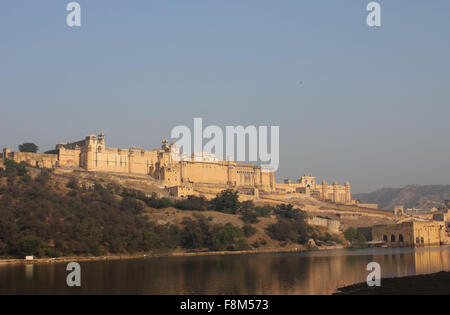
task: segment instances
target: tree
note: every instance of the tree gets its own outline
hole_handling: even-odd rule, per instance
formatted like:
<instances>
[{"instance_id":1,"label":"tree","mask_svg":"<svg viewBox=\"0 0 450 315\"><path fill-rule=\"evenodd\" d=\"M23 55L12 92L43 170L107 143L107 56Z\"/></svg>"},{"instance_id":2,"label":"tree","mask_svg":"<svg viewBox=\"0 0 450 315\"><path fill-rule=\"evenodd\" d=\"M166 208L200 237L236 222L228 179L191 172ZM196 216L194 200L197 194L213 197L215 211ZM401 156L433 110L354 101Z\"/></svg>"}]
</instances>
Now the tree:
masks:
<instances>
[{"instance_id":1,"label":"tree","mask_svg":"<svg viewBox=\"0 0 450 315\"><path fill-rule=\"evenodd\" d=\"M245 250L249 248L245 236L244 231L240 227L234 226L230 223L227 223L224 227L219 230L213 238L213 250L223 251L226 250L233 250L231 251L240 250Z\"/></svg>"},{"instance_id":2,"label":"tree","mask_svg":"<svg viewBox=\"0 0 450 315\"><path fill-rule=\"evenodd\" d=\"M238 209L240 205L238 198L238 192L231 189L227 189L219 193L212 201L212 203L217 211L222 212L233 214L236 214Z\"/></svg>"},{"instance_id":3,"label":"tree","mask_svg":"<svg viewBox=\"0 0 450 315\"><path fill-rule=\"evenodd\" d=\"M354 248L367 248L367 246L366 239L362 233L360 233L359 232L357 240L352 244L353 249Z\"/></svg>"},{"instance_id":4,"label":"tree","mask_svg":"<svg viewBox=\"0 0 450 315\"><path fill-rule=\"evenodd\" d=\"M21 241L20 245L21 253L26 256L31 255L40 256L42 241L37 237L33 235L29 235L31 236L27 236Z\"/></svg>"},{"instance_id":5,"label":"tree","mask_svg":"<svg viewBox=\"0 0 450 315\"><path fill-rule=\"evenodd\" d=\"M21 153L22 152L27 152L36 153L39 149L39 148L36 144L32 143L24 143L18 146Z\"/></svg>"},{"instance_id":6,"label":"tree","mask_svg":"<svg viewBox=\"0 0 450 315\"><path fill-rule=\"evenodd\" d=\"M254 210L248 209L243 209L245 210L241 210L241 214L240 218L244 223L251 224L258 223L259 221L257 218L257 214Z\"/></svg>"},{"instance_id":7,"label":"tree","mask_svg":"<svg viewBox=\"0 0 450 315\"><path fill-rule=\"evenodd\" d=\"M18 176L22 176L26 174L27 174L26 163L22 161L23 162L18 163L13 160L10 160L8 159L4 161L4 164L6 168L5 171L7 177L11 172L12 172L16 174Z\"/></svg>"},{"instance_id":8,"label":"tree","mask_svg":"<svg viewBox=\"0 0 450 315\"><path fill-rule=\"evenodd\" d=\"M357 230L353 227L349 227L344 231L344 235L347 240L350 241L354 240L358 238L358 234Z\"/></svg>"},{"instance_id":9,"label":"tree","mask_svg":"<svg viewBox=\"0 0 450 315\"><path fill-rule=\"evenodd\" d=\"M72 189L77 190L81 187L80 186L79 182L77 178L74 177L70 179L67 184L66 187Z\"/></svg>"}]
</instances>

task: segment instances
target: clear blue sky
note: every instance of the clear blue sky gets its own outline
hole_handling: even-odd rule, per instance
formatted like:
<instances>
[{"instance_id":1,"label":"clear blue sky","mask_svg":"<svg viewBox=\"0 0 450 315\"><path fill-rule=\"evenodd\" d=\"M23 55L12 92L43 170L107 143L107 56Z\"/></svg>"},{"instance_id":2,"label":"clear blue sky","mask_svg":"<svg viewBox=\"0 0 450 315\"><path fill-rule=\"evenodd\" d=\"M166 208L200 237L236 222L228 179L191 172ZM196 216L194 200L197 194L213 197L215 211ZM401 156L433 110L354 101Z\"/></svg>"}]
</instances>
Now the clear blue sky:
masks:
<instances>
[{"instance_id":1,"label":"clear blue sky","mask_svg":"<svg viewBox=\"0 0 450 315\"><path fill-rule=\"evenodd\" d=\"M192 125L193 117L203 117L205 125L279 125L281 140L278 179L299 177L305 172L315 174L319 179L351 181L353 192L364 192L387 186L392 187L414 184L450 184L450 0L408 0L382 1L382 28L373 30L366 25L366 6L369 0L342 1L300 0L242 0L78 1L82 8L82 28L72 29L67 26L65 6L70 1L56 0L27 1L17 0L1 0L0 5L0 146L16 149L18 144L28 141L36 142L43 151L53 148L56 142L80 139L91 133L105 132L109 146L128 147L132 145L149 149L159 147L161 138L168 138L172 127L181 124Z\"/></svg>"}]
</instances>

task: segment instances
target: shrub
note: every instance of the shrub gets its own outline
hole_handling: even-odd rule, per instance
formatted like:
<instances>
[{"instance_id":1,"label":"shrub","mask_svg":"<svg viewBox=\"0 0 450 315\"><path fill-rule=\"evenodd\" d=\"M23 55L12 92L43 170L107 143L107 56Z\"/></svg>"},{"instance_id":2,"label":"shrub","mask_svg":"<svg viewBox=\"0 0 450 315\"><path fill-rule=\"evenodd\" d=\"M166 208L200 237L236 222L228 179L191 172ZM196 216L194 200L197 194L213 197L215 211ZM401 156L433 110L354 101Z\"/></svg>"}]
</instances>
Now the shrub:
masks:
<instances>
[{"instance_id":1,"label":"shrub","mask_svg":"<svg viewBox=\"0 0 450 315\"><path fill-rule=\"evenodd\" d=\"M267 206L268 205L261 207L255 207L255 209L254 209L258 217L270 217L270 216L273 211L273 207Z\"/></svg>"},{"instance_id":2,"label":"shrub","mask_svg":"<svg viewBox=\"0 0 450 315\"><path fill-rule=\"evenodd\" d=\"M50 180L50 172L46 170L42 170L38 176L36 176L35 181L37 183L43 186L47 185Z\"/></svg>"},{"instance_id":3,"label":"shrub","mask_svg":"<svg viewBox=\"0 0 450 315\"><path fill-rule=\"evenodd\" d=\"M310 236L311 233L309 232L307 223L306 222L306 216L305 212L298 209L294 209L292 205L282 205L277 205L276 212L278 218L277 222L268 226L266 230L269 236L273 239L284 242L288 242L289 241L301 244L305 244Z\"/></svg>"},{"instance_id":4,"label":"shrub","mask_svg":"<svg viewBox=\"0 0 450 315\"><path fill-rule=\"evenodd\" d=\"M273 239L280 241L284 241L292 239L294 239L294 237L291 230L291 225L289 221L285 219L279 219L276 223L269 225L266 230L268 235Z\"/></svg>"},{"instance_id":5,"label":"shrub","mask_svg":"<svg viewBox=\"0 0 450 315\"><path fill-rule=\"evenodd\" d=\"M79 182L77 178L74 177L70 179L67 184L66 187L74 190L78 190L80 187L80 186Z\"/></svg>"},{"instance_id":6,"label":"shrub","mask_svg":"<svg viewBox=\"0 0 450 315\"><path fill-rule=\"evenodd\" d=\"M31 235L23 238L19 246L20 248L20 254L24 256L33 255L39 257L42 255L42 243L41 239L33 235Z\"/></svg>"},{"instance_id":7,"label":"shrub","mask_svg":"<svg viewBox=\"0 0 450 315\"><path fill-rule=\"evenodd\" d=\"M228 223L214 236L213 241L214 245L212 249L221 251L225 250L232 251L241 250L245 250L249 248L243 231L241 228L231 225L233 224Z\"/></svg>"},{"instance_id":8,"label":"shrub","mask_svg":"<svg viewBox=\"0 0 450 315\"><path fill-rule=\"evenodd\" d=\"M189 218L185 218L182 222L183 227L181 231L181 244L184 248L191 249L197 249L208 248L212 247L211 238L212 240L210 228L204 218L197 217L196 220Z\"/></svg>"},{"instance_id":9,"label":"shrub","mask_svg":"<svg viewBox=\"0 0 450 315\"><path fill-rule=\"evenodd\" d=\"M122 211L130 211L134 214L140 214L143 212L144 208L144 207L141 203L141 202L136 199L132 197L126 197L124 198L123 198L120 204L120 207Z\"/></svg>"},{"instance_id":10,"label":"shrub","mask_svg":"<svg viewBox=\"0 0 450 315\"><path fill-rule=\"evenodd\" d=\"M178 209L183 210L200 210L198 211L208 210L211 206L210 202L204 197L202 196L198 197L193 195L189 195L187 199L181 200L175 203L173 206Z\"/></svg>"},{"instance_id":11,"label":"shrub","mask_svg":"<svg viewBox=\"0 0 450 315\"><path fill-rule=\"evenodd\" d=\"M256 235L257 229L252 226L248 224L245 224L243 228L244 233L246 237L250 237L254 235L255 233Z\"/></svg>"},{"instance_id":12,"label":"shrub","mask_svg":"<svg viewBox=\"0 0 450 315\"><path fill-rule=\"evenodd\" d=\"M245 223L249 224L253 224L259 222L258 218L257 220L257 215L255 211L254 210L246 209L247 210L243 210L241 213L240 219Z\"/></svg>"},{"instance_id":13,"label":"shrub","mask_svg":"<svg viewBox=\"0 0 450 315\"><path fill-rule=\"evenodd\" d=\"M356 240L358 238L358 234L357 230L353 227L348 227L344 232L344 237L349 241Z\"/></svg>"},{"instance_id":14,"label":"shrub","mask_svg":"<svg viewBox=\"0 0 450 315\"><path fill-rule=\"evenodd\" d=\"M363 234L359 233L357 238L355 242L352 243L352 248L363 249L363 248L367 248L368 245L367 245L365 236Z\"/></svg>"},{"instance_id":15,"label":"shrub","mask_svg":"<svg viewBox=\"0 0 450 315\"><path fill-rule=\"evenodd\" d=\"M240 206L240 204L238 200L238 192L231 189L230 189L220 192L212 201L212 203L216 211L217 210L218 211L232 214L236 214Z\"/></svg>"},{"instance_id":16,"label":"shrub","mask_svg":"<svg viewBox=\"0 0 450 315\"><path fill-rule=\"evenodd\" d=\"M18 163L12 160L8 159L7 158L4 162L5 168L5 175L7 176L12 172L16 173L15 174L15 176L19 176L19 177L23 176L28 173L28 170L26 168L27 164L24 162L22 162Z\"/></svg>"},{"instance_id":17,"label":"shrub","mask_svg":"<svg viewBox=\"0 0 450 315\"><path fill-rule=\"evenodd\" d=\"M170 199L164 197L162 198L158 198L156 194L154 192L150 198L145 198L145 196L144 195L144 200L148 206L154 208L158 209L162 209L170 207L174 204L173 203Z\"/></svg>"}]
</instances>

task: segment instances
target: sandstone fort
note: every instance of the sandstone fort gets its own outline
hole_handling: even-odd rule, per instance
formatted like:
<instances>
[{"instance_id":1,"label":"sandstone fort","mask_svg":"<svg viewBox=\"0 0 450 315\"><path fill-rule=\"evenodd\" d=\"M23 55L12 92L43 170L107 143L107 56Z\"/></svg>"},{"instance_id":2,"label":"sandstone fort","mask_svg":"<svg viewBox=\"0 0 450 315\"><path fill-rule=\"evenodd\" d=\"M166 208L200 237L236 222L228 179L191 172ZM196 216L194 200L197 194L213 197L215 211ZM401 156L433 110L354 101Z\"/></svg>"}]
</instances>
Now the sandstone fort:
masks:
<instances>
[{"instance_id":1,"label":"sandstone fort","mask_svg":"<svg viewBox=\"0 0 450 315\"><path fill-rule=\"evenodd\" d=\"M208 185L246 190L255 195L262 193L278 193L283 194L298 193L341 204L352 204L351 193L349 181L340 186L336 181L329 185L325 180L316 184L316 178L311 175L305 175L295 182L286 179L283 183L276 183L273 171L264 168L258 165L241 163L230 160L220 160L212 153L195 153L190 156L183 155L173 144L169 144L168 140L163 140L161 148L149 151L132 147L128 149L106 147L104 132L97 135L89 135L83 140L65 143L58 143L54 149L43 154L23 152L13 152L8 148L3 149L2 159L11 159L17 162L23 161L39 168L79 168L89 171L122 173L147 175L164 183L173 194L180 197L190 194L194 185Z\"/></svg>"},{"instance_id":2,"label":"sandstone fort","mask_svg":"<svg viewBox=\"0 0 450 315\"><path fill-rule=\"evenodd\" d=\"M111 174L108 176L139 177L140 181L157 183L164 191L173 197L184 198L190 195L207 195L211 196L220 191L231 188L237 190L243 198L279 203L287 201L300 204L309 214L308 224L325 227L332 234L340 234L345 226L358 226L371 244L395 247L400 246L413 246L436 245L448 242L448 235L446 231L450 202L445 211L437 213L427 213L423 215L406 215L402 205L395 207L394 211L379 210L377 204L362 204L351 198L351 189L348 181L341 185L335 181L329 184L325 181L318 183L312 174L304 174L300 179L293 181L287 179L282 183L276 183L274 171L255 164L237 162L230 159L220 159L211 153L198 152L188 156L167 140L163 140L161 148L148 151L132 147L127 149L107 147L104 132L97 135L88 135L84 140L56 144L55 149L44 153L13 152L8 148L4 148L0 156L0 164L7 159L17 162L25 162L32 167L54 169L61 172L83 172L87 174Z\"/></svg>"}]
</instances>

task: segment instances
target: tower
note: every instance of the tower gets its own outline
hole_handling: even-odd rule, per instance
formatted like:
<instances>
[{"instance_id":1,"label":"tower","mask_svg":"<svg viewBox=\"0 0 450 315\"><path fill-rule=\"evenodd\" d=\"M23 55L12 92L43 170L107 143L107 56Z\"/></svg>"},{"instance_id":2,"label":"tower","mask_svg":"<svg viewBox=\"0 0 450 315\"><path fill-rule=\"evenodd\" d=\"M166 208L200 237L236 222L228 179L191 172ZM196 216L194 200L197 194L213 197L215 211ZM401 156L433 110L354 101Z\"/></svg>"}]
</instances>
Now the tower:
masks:
<instances>
[{"instance_id":1,"label":"tower","mask_svg":"<svg viewBox=\"0 0 450 315\"><path fill-rule=\"evenodd\" d=\"M394 215L404 215L404 206L400 205L398 205L394 207Z\"/></svg>"},{"instance_id":2,"label":"tower","mask_svg":"<svg viewBox=\"0 0 450 315\"><path fill-rule=\"evenodd\" d=\"M338 185L339 185L337 181L334 181L333 184L333 202L337 203L339 202L338 189Z\"/></svg>"},{"instance_id":3,"label":"tower","mask_svg":"<svg viewBox=\"0 0 450 315\"><path fill-rule=\"evenodd\" d=\"M95 135L91 134L92 135L88 135L85 139L85 144L84 148L85 152L85 166L86 170L91 170L96 168L97 145L98 145L97 137Z\"/></svg>"},{"instance_id":4,"label":"tower","mask_svg":"<svg viewBox=\"0 0 450 315\"><path fill-rule=\"evenodd\" d=\"M351 203L351 192L350 183L351 182L347 181L345 183L345 203Z\"/></svg>"},{"instance_id":5,"label":"tower","mask_svg":"<svg viewBox=\"0 0 450 315\"><path fill-rule=\"evenodd\" d=\"M105 152L105 134L102 132L98 134L97 139L97 152Z\"/></svg>"},{"instance_id":6,"label":"tower","mask_svg":"<svg viewBox=\"0 0 450 315\"><path fill-rule=\"evenodd\" d=\"M3 151L3 157L2 155L3 160L8 159L9 157L10 152L11 154L11 149L9 148L4 148Z\"/></svg>"},{"instance_id":7,"label":"tower","mask_svg":"<svg viewBox=\"0 0 450 315\"><path fill-rule=\"evenodd\" d=\"M323 180L322 183L322 199L324 200L328 199L328 195L329 191L328 190L328 186L327 181Z\"/></svg>"}]
</instances>

